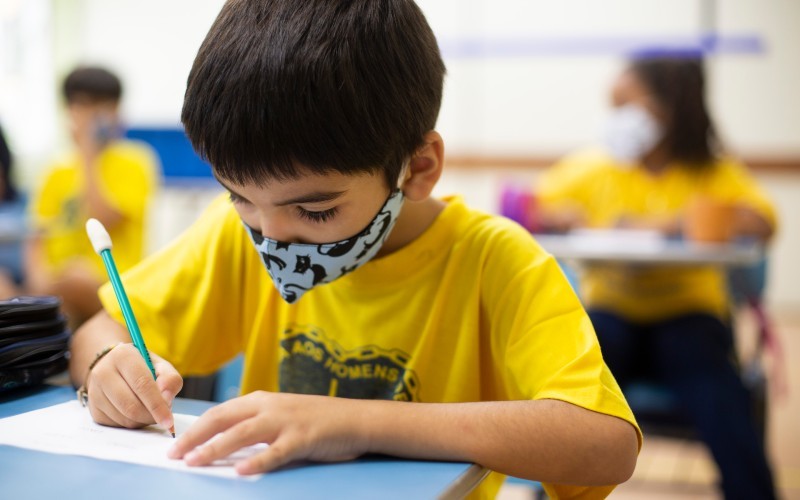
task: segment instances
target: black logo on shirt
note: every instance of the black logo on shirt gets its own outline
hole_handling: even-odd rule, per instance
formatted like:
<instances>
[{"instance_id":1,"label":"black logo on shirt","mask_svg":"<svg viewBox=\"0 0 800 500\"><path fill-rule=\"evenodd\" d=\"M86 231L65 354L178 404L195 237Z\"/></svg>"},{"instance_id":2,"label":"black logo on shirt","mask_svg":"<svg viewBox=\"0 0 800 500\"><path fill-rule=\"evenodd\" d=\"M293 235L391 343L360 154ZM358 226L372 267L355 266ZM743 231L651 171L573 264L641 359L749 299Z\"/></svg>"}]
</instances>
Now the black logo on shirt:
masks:
<instances>
[{"instance_id":1,"label":"black logo on shirt","mask_svg":"<svg viewBox=\"0 0 800 500\"><path fill-rule=\"evenodd\" d=\"M282 354L279 376L279 387L281 392L308 394L318 394L363 399L383 399L403 401L419 401L419 383L416 373L407 367L410 355L396 349L389 350L370 345L347 351L330 339L317 327L294 325L285 330L281 342Z\"/></svg>"}]
</instances>

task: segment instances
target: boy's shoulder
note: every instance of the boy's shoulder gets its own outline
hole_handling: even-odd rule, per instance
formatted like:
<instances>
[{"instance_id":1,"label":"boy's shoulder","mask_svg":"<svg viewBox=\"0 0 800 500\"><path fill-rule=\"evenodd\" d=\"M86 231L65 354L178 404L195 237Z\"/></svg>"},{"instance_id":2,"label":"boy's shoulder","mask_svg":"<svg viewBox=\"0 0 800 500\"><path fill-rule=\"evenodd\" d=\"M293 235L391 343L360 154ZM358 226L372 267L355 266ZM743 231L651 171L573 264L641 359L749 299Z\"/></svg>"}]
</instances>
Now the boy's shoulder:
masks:
<instances>
[{"instance_id":1,"label":"boy's shoulder","mask_svg":"<svg viewBox=\"0 0 800 500\"><path fill-rule=\"evenodd\" d=\"M576 150L564 156L556 164L564 169L579 170L584 174L597 173L620 170L620 162L613 157L604 147L594 146Z\"/></svg>"},{"instance_id":2,"label":"boy's shoulder","mask_svg":"<svg viewBox=\"0 0 800 500\"><path fill-rule=\"evenodd\" d=\"M227 193L223 192L215 196L208 204L198 220L201 225L220 229L225 232L235 229L242 229L241 220L236 211Z\"/></svg>"},{"instance_id":3,"label":"boy's shoulder","mask_svg":"<svg viewBox=\"0 0 800 500\"><path fill-rule=\"evenodd\" d=\"M158 157L155 151L150 145L143 141L126 139L120 139L109 144L104 152L105 156L118 160L122 159L127 162L145 165L149 168L158 162Z\"/></svg>"},{"instance_id":4,"label":"boy's shoulder","mask_svg":"<svg viewBox=\"0 0 800 500\"><path fill-rule=\"evenodd\" d=\"M553 193L560 193L565 186L575 187L592 185L596 181L615 179L621 176L629 175L633 169L629 167L624 167L605 150L599 147L592 147L578 150L568 154L560 159L550 168L545 171L537 186L539 194L546 197Z\"/></svg>"},{"instance_id":5,"label":"boy's shoulder","mask_svg":"<svg viewBox=\"0 0 800 500\"><path fill-rule=\"evenodd\" d=\"M750 174L749 170L746 164L734 156L726 156L728 155L719 157L713 164L712 169L717 175L724 176L733 176L737 177Z\"/></svg>"},{"instance_id":6,"label":"boy's shoulder","mask_svg":"<svg viewBox=\"0 0 800 500\"><path fill-rule=\"evenodd\" d=\"M501 259L510 252L523 252L527 254L537 254L543 252L534 239L530 232L514 221L505 217L469 207L460 197L444 198L448 205L441 215L442 219L431 230L451 231L449 242L452 248L456 250L463 250L480 253L483 259L497 258Z\"/></svg>"},{"instance_id":7,"label":"boy's shoulder","mask_svg":"<svg viewBox=\"0 0 800 500\"><path fill-rule=\"evenodd\" d=\"M73 151L59 153L54 156L42 171L40 178L39 186L50 186L55 185L62 188L67 185L71 185L74 179L78 174L80 166L78 154Z\"/></svg>"}]
</instances>

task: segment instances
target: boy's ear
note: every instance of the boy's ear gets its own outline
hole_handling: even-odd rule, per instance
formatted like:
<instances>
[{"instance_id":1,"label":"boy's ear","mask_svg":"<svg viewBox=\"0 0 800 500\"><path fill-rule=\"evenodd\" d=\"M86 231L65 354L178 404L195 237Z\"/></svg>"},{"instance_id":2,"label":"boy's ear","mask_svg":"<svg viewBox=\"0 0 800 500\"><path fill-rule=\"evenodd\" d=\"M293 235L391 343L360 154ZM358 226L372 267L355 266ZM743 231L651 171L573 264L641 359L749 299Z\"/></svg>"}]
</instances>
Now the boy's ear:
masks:
<instances>
[{"instance_id":1,"label":"boy's ear","mask_svg":"<svg viewBox=\"0 0 800 500\"><path fill-rule=\"evenodd\" d=\"M444 157L444 146L442 136L437 131L430 131L423 137L423 145L415 152L410 160L409 168L401 185L405 198L411 201L422 201L429 197L442 172Z\"/></svg>"}]
</instances>

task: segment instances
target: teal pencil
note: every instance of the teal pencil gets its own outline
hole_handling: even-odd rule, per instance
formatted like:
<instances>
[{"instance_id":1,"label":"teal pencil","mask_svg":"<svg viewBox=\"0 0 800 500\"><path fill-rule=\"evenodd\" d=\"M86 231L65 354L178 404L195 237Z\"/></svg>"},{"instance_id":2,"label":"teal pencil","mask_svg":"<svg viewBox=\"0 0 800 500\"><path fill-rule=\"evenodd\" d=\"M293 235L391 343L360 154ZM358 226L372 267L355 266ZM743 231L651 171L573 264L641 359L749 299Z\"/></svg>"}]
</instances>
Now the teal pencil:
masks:
<instances>
[{"instance_id":1,"label":"teal pencil","mask_svg":"<svg viewBox=\"0 0 800 500\"><path fill-rule=\"evenodd\" d=\"M157 379L156 373L136 319L119 275L115 262L111 253L112 242L109 234L100 221L96 219L89 219L86 224L86 230L95 251L101 256L121 310L133 343L145 361L154 379ZM169 429L174 439L175 436L174 425Z\"/></svg>"}]
</instances>

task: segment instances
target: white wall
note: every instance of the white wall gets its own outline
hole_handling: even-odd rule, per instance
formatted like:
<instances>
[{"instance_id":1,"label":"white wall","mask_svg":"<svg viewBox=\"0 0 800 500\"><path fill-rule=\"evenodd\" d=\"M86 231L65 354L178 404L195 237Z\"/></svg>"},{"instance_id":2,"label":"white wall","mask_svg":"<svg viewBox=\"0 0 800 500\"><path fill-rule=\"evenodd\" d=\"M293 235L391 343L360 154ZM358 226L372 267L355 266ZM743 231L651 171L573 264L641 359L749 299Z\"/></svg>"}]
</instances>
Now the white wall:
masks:
<instances>
[{"instance_id":1,"label":"white wall","mask_svg":"<svg viewBox=\"0 0 800 500\"><path fill-rule=\"evenodd\" d=\"M606 111L606 89L623 60L619 54L586 46L588 40L642 39L647 40L696 36L704 31L702 0L556 0L419 0L444 50L449 71L439 128L446 137L449 153L497 156L553 156L596 139ZM45 65L44 77L22 72L13 80L2 73L3 57L0 49L0 110L24 162L29 157L40 158L67 141L55 139L51 124L56 123L55 85L74 64L81 62L105 64L121 74L127 91L123 106L130 123L138 125L178 124L186 77L198 47L224 0L4 0L3 5L24 5L26 10L50 6L40 29L20 38L26 56L19 61L52 59L50 75ZM793 0L718 0L716 32L725 36L758 35L765 48L764 54L720 55L709 59L710 99L720 127L731 148L745 156L800 157L800 49L800 2ZM509 57L497 50L486 57L462 57L454 47L465 40L505 42L512 48L533 41L538 48ZM16 130L43 130L41 139L32 143L30 132L23 141ZM570 40L583 48L564 56ZM30 178L40 165L26 165ZM43 42L52 30L52 46Z\"/></svg>"},{"instance_id":2,"label":"white wall","mask_svg":"<svg viewBox=\"0 0 800 500\"><path fill-rule=\"evenodd\" d=\"M719 126L731 147L744 155L787 156L797 158L800 154L800 66L800 2L793 0L723 0L720 9L720 24L731 31L753 31L763 37L767 51L762 56L719 58L714 62L710 95Z\"/></svg>"},{"instance_id":3,"label":"white wall","mask_svg":"<svg viewBox=\"0 0 800 500\"><path fill-rule=\"evenodd\" d=\"M555 155L596 138L606 110L606 89L624 59L617 54L584 46L571 55L563 55L568 40L623 39L661 40L702 34L705 26L700 1L620 0L520 0L460 1L422 0L422 4L446 54L453 41L469 37L492 41L507 40L512 47L526 41L539 41L540 50L531 50L531 56L476 58L453 57L447 60L449 75L440 124L452 152L490 155ZM766 50L761 54L725 54L709 58L709 93L711 106L724 137L731 148L745 155L792 157L800 155L800 70L800 3L795 0L718 0L716 32L724 36L757 36ZM546 40L552 40L551 52L540 48Z\"/></svg>"},{"instance_id":4,"label":"white wall","mask_svg":"<svg viewBox=\"0 0 800 500\"><path fill-rule=\"evenodd\" d=\"M81 46L77 47L75 56L79 60L106 65L118 72L125 85L124 110L130 124L178 125L186 82L194 58L203 39L224 2L220 0L82 0L84 16L80 33Z\"/></svg>"},{"instance_id":5,"label":"white wall","mask_svg":"<svg viewBox=\"0 0 800 500\"><path fill-rule=\"evenodd\" d=\"M41 144L52 145L57 139L56 102L54 90L55 74L53 65L54 53L52 42L49 36L53 29L53 18L49 0L1 0L0 5L0 122L15 152L24 158L44 159Z\"/></svg>"}]
</instances>

